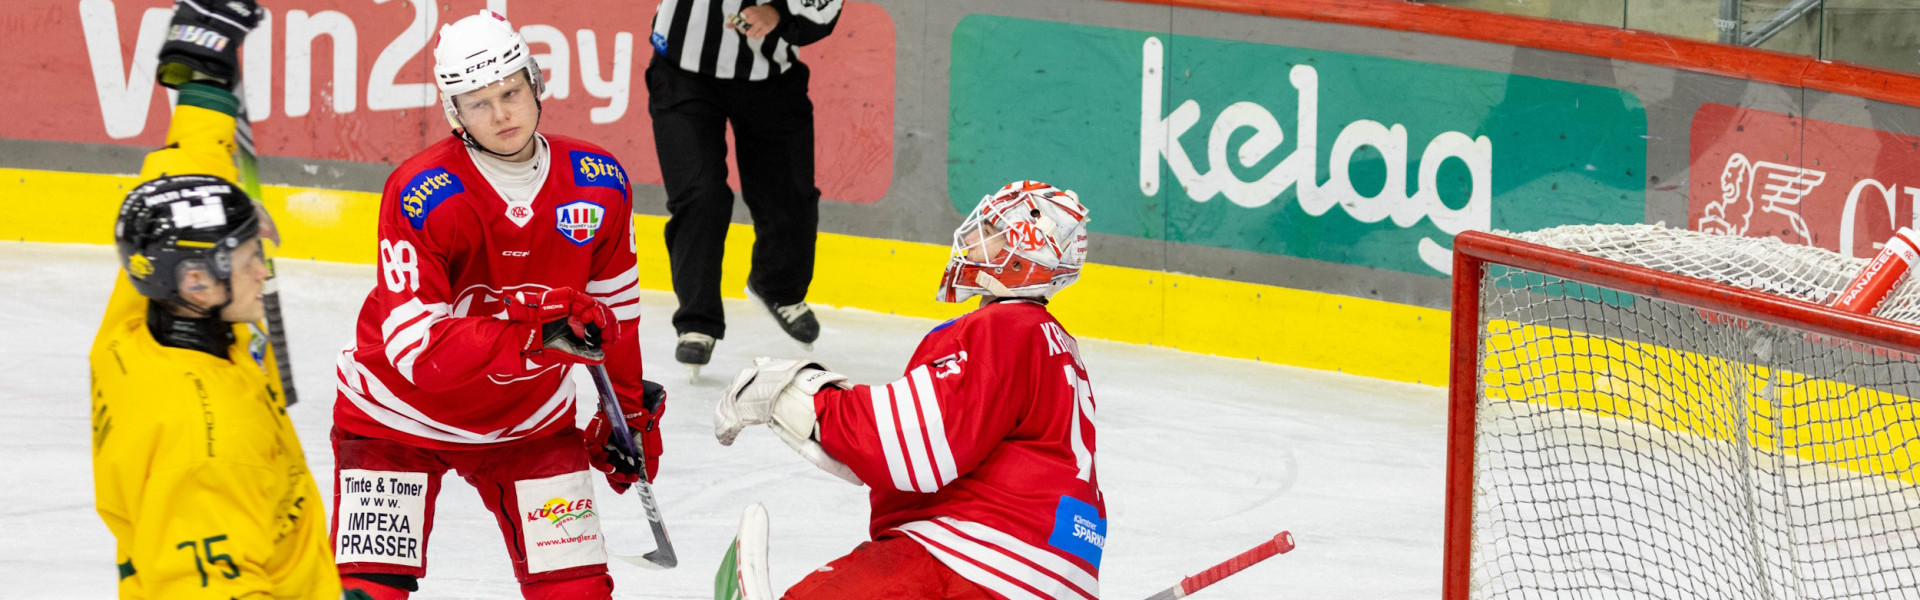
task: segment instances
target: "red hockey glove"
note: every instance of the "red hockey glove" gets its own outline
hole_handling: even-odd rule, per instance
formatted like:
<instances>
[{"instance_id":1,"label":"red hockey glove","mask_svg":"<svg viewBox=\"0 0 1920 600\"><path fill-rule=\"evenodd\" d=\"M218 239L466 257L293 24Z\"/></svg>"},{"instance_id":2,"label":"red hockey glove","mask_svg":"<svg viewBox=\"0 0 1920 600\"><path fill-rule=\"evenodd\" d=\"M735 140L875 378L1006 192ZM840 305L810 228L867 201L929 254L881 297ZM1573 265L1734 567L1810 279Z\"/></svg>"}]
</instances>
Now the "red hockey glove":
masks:
<instances>
[{"instance_id":1,"label":"red hockey glove","mask_svg":"<svg viewBox=\"0 0 1920 600\"><path fill-rule=\"evenodd\" d=\"M618 493L623 493L640 478L639 462L628 455L609 439L614 431L604 412L595 412L583 434L592 467L606 474L609 485ZM626 413L627 424L642 452L649 483L656 476L661 452L661 442L658 420L664 409L666 393L659 384L643 380L642 410Z\"/></svg>"},{"instance_id":2,"label":"red hockey glove","mask_svg":"<svg viewBox=\"0 0 1920 600\"><path fill-rule=\"evenodd\" d=\"M521 355L540 364L572 363L599 364L605 360L604 347L617 342L621 336L619 323L604 304L571 288L561 287L539 293L521 292L507 298L507 315L515 325L510 332Z\"/></svg>"}]
</instances>

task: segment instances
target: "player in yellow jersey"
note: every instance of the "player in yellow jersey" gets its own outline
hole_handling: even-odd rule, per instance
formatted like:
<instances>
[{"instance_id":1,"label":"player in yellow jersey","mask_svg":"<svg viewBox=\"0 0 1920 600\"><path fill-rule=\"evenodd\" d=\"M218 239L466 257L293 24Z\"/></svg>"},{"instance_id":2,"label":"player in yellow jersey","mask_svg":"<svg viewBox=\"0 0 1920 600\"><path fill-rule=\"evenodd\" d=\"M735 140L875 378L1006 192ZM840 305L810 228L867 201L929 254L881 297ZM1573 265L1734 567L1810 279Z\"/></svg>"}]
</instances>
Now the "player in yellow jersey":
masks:
<instances>
[{"instance_id":1,"label":"player in yellow jersey","mask_svg":"<svg viewBox=\"0 0 1920 600\"><path fill-rule=\"evenodd\" d=\"M268 274L261 241L276 238L271 221L235 183L233 139L238 103L231 86L239 42L257 20L257 9L250 0L181 1L160 58L162 82L180 92L165 148L148 155L142 170L143 183L128 194L118 216L114 237L123 269L91 350L93 453L97 512L116 538L120 598L341 598L341 586L327 538L326 498L320 496L286 411L265 339L255 324L264 316L262 289Z\"/></svg>"}]
</instances>

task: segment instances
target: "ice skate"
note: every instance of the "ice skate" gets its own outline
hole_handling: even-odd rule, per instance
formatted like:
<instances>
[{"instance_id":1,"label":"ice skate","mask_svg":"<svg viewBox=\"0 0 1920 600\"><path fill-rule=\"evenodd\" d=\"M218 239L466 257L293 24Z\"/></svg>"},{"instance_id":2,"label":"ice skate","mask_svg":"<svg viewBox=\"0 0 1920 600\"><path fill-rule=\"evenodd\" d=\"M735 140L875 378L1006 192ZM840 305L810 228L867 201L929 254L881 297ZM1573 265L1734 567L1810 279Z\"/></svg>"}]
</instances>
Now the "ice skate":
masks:
<instances>
[{"instance_id":1,"label":"ice skate","mask_svg":"<svg viewBox=\"0 0 1920 600\"><path fill-rule=\"evenodd\" d=\"M806 351L811 351L813 342L819 337L819 324L811 309L804 301L786 305L775 305L761 297L748 285L745 291L748 298L766 310L786 334L799 342Z\"/></svg>"},{"instance_id":2,"label":"ice skate","mask_svg":"<svg viewBox=\"0 0 1920 600\"><path fill-rule=\"evenodd\" d=\"M716 341L714 337L705 334L694 332L681 333L678 338L675 353L676 360L689 368L689 383L693 382L698 380L700 368L710 362L712 351Z\"/></svg>"}]
</instances>

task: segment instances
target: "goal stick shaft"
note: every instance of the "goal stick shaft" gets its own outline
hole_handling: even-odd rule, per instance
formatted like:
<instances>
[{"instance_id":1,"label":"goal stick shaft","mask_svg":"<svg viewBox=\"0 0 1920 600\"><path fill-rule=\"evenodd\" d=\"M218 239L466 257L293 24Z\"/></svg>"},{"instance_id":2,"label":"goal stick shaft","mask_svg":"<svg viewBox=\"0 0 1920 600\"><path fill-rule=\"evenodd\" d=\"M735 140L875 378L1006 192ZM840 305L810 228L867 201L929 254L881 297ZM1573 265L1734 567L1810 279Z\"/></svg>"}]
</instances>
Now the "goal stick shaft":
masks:
<instances>
[{"instance_id":1,"label":"goal stick shaft","mask_svg":"<svg viewBox=\"0 0 1920 600\"><path fill-rule=\"evenodd\" d=\"M660 568L672 568L677 565L677 556L666 530L645 467L645 456L637 438L629 427L604 366L597 364L587 368L600 396L600 407L611 427L610 439L621 451L629 454L639 466L639 479L631 486L642 502L656 543L656 550L643 556L645 561Z\"/></svg>"},{"instance_id":2,"label":"goal stick shaft","mask_svg":"<svg viewBox=\"0 0 1920 600\"><path fill-rule=\"evenodd\" d=\"M1295 545L1290 533L1284 530L1273 538L1201 572L1185 578L1181 582L1148 598L1147 600L1173 600L1182 598L1276 555L1286 553L1294 549Z\"/></svg>"},{"instance_id":3,"label":"goal stick shaft","mask_svg":"<svg viewBox=\"0 0 1920 600\"><path fill-rule=\"evenodd\" d=\"M263 247L269 275L262 298L265 311L266 328L286 405L290 407L298 402L277 279L278 274L273 258L278 249L270 244ZM258 169L258 160L248 112L245 103L245 92L237 80L234 88L241 103L236 118L235 142L239 182L244 191L265 211Z\"/></svg>"}]
</instances>

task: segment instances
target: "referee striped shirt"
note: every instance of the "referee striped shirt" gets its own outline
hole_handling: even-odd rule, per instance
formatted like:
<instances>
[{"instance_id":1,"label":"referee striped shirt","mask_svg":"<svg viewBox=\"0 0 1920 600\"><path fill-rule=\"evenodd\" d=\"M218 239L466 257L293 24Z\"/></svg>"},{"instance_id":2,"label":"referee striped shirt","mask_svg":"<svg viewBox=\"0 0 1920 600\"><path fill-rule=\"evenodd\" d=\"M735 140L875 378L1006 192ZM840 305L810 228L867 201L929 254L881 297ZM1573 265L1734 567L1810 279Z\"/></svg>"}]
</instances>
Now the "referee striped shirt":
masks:
<instances>
[{"instance_id":1,"label":"referee striped shirt","mask_svg":"<svg viewBox=\"0 0 1920 600\"><path fill-rule=\"evenodd\" d=\"M758 81L785 72L799 62L797 47L823 39L831 32L837 22L844 0L661 0L654 18L651 42L655 52L683 70L720 79ZM725 27L728 17L757 4L767 4L780 14L779 24L766 37L755 39Z\"/></svg>"}]
</instances>

